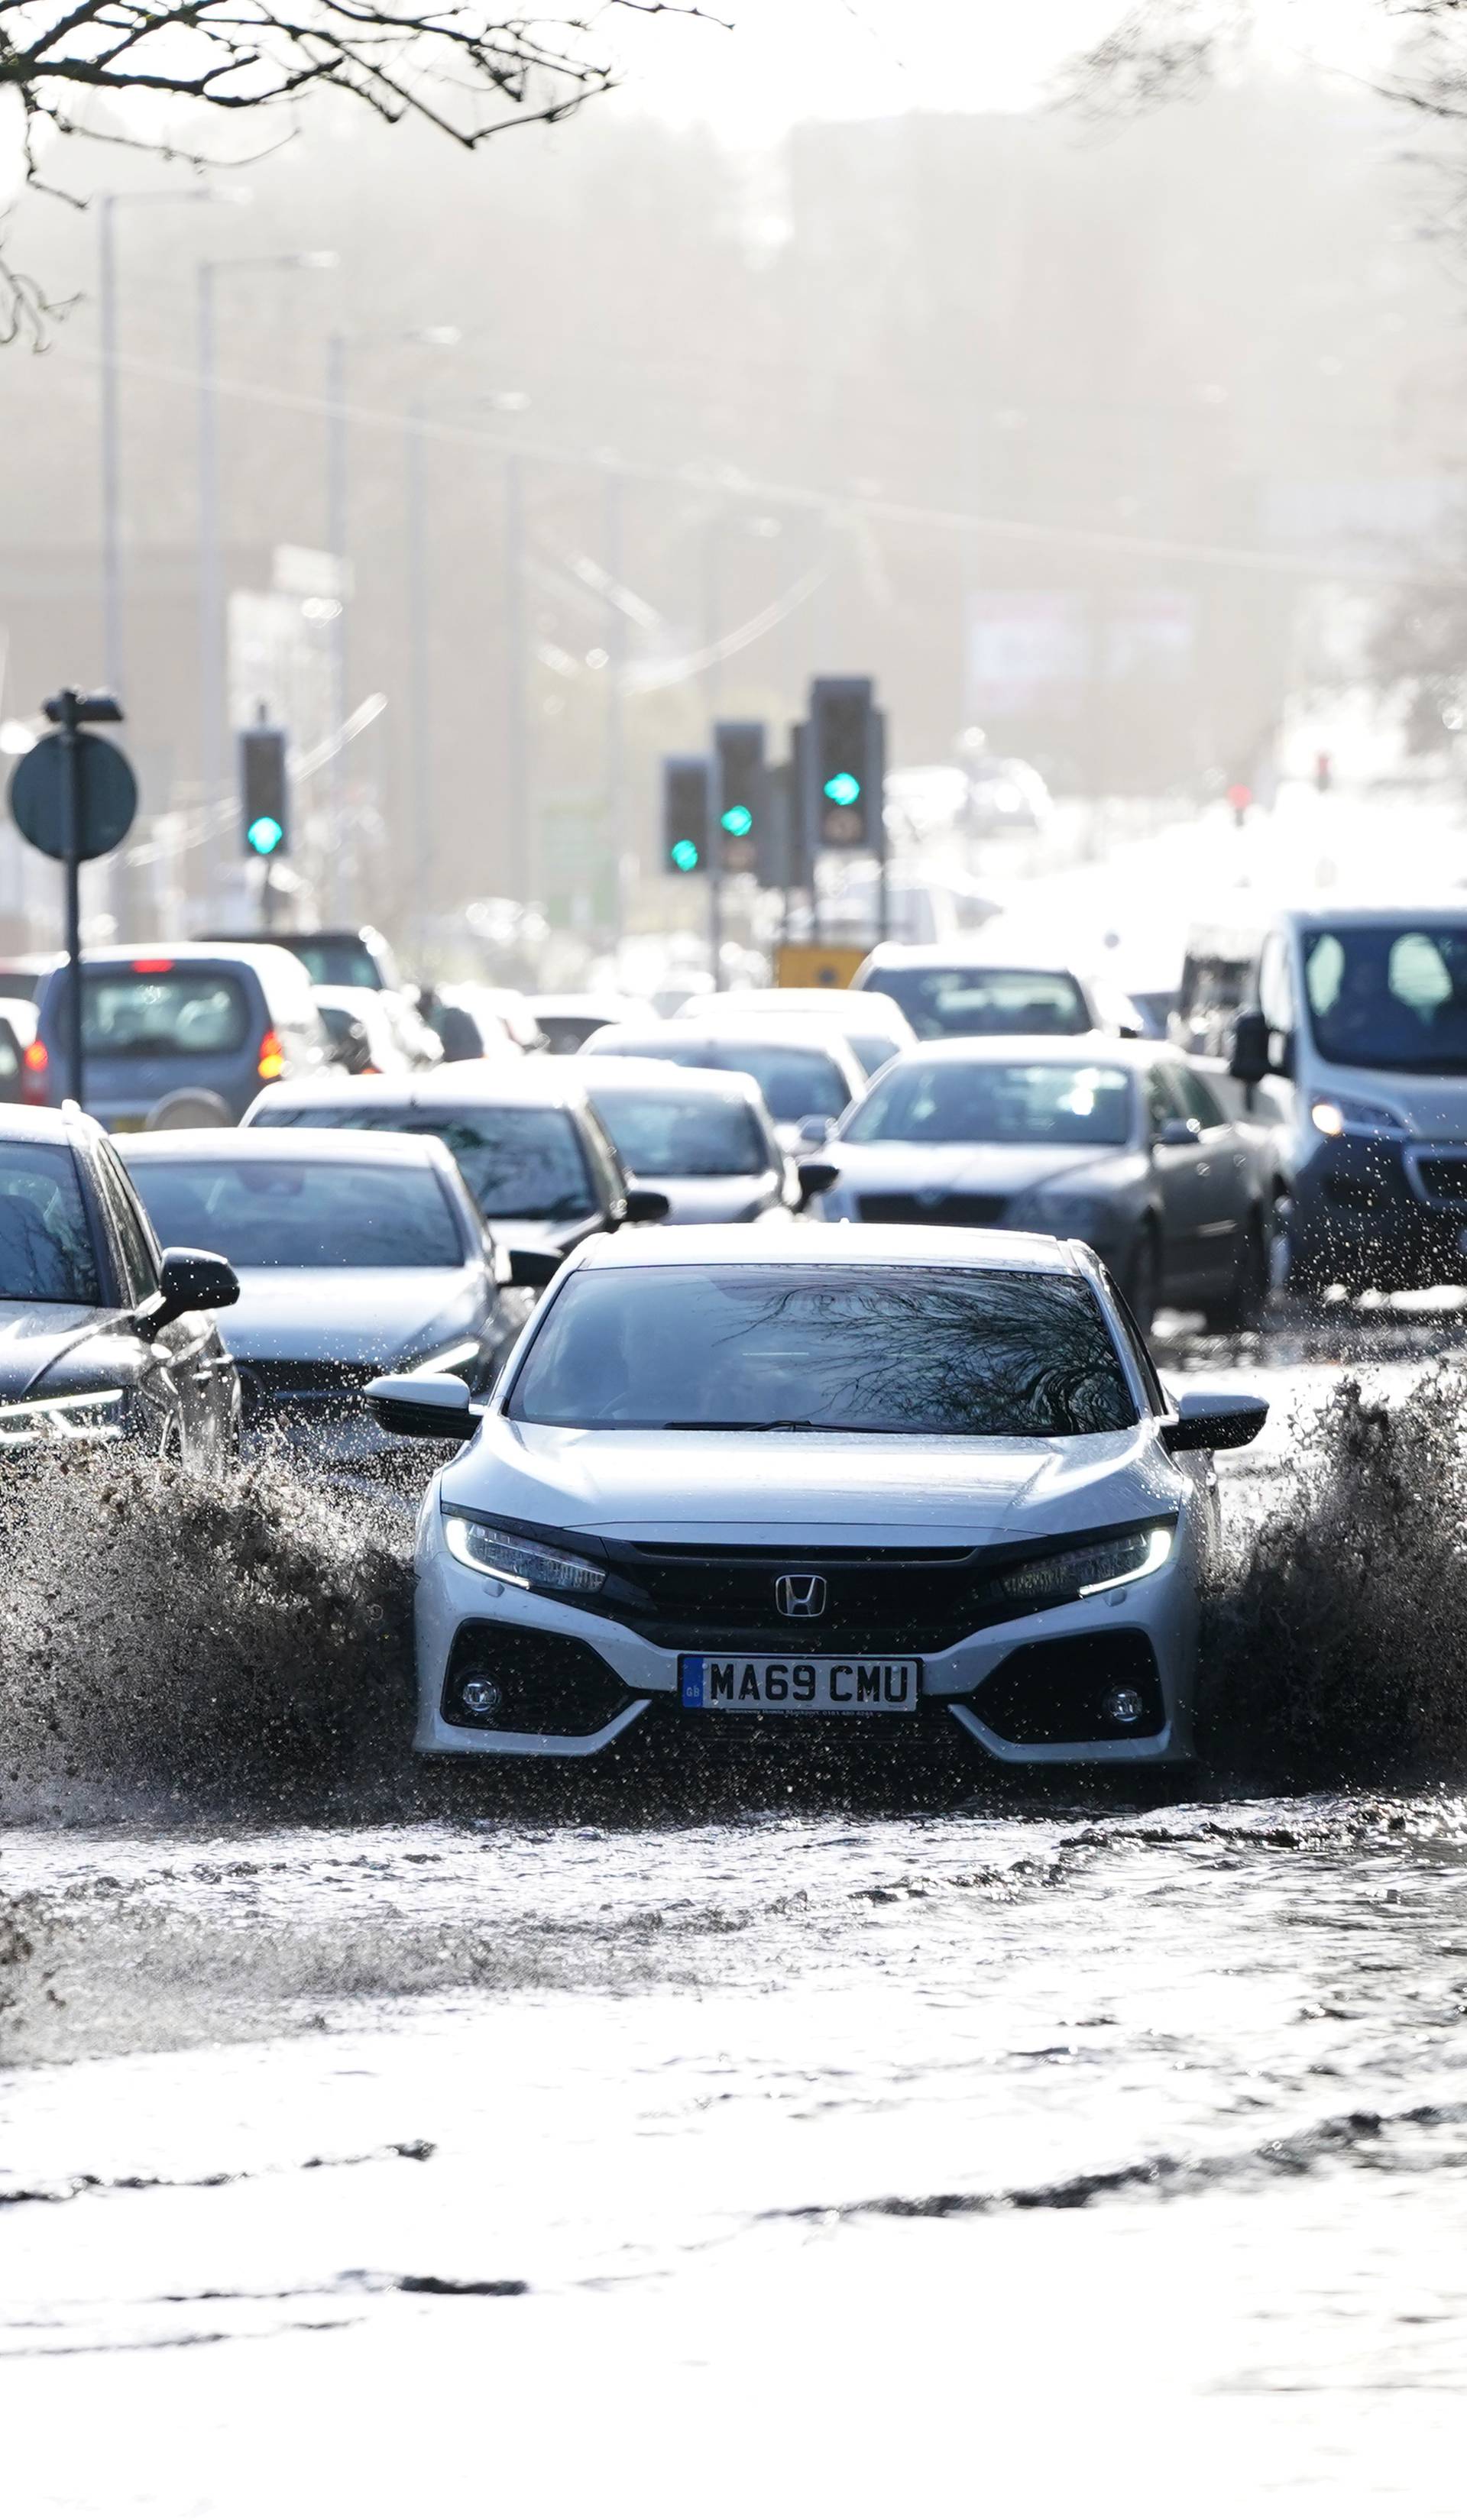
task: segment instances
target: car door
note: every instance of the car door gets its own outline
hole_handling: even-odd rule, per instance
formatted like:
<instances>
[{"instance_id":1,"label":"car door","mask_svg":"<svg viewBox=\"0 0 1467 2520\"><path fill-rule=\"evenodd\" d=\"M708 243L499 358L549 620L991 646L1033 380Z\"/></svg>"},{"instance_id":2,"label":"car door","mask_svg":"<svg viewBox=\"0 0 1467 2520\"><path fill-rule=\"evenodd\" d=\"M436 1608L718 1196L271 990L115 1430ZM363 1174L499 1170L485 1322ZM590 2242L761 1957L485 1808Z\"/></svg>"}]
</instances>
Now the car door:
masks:
<instances>
[{"instance_id":1,"label":"car door","mask_svg":"<svg viewBox=\"0 0 1467 2520\"><path fill-rule=\"evenodd\" d=\"M1203 1229L1211 1217L1211 1163L1204 1150L1202 1128L1181 1096L1179 1063L1156 1062L1146 1073L1145 1090L1153 1176L1160 1197L1162 1220L1162 1301L1177 1301L1200 1295L1207 1289L1210 1256Z\"/></svg>"},{"instance_id":2,"label":"car door","mask_svg":"<svg viewBox=\"0 0 1467 2520\"><path fill-rule=\"evenodd\" d=\"M232 1450L237 1382L235 1369L211 1316L189 1312L152 1332L160 1451L173 1452L192 1468L218 1471L224 1467ZM140 1305L159 1290L159 1252L152 1229L118 1159L105 1143L97 1149L99 1184L132 1302Z\"/></svg>"},{"instance_id":3,"label":"car door","mask_svg":"<svg viewBox=\"0 0 1467 2520\"><path fill-rule=\"evenodd\" d=\"M1242 1132L1224 1110L1207 1078L1196 1068L1180 1061L1172 1072L1174 1088L1188 1116L1197 1121L1199 1132L1197 1256L1200 1282L1212 1293L1227 1293L1236 1282L1241 1247L1249 1226L1253 1202L1248 1148Z\"/></svg>"}]
</instances>

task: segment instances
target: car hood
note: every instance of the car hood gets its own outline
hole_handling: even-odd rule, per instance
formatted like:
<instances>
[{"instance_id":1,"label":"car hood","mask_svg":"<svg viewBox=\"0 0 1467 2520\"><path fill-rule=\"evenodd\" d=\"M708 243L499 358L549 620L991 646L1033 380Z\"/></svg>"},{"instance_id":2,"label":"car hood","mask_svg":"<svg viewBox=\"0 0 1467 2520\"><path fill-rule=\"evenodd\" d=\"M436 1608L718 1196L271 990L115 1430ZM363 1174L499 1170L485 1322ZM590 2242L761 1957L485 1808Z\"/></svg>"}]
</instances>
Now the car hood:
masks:
<instances>
[{"instance_id":1,"label":"car hood","mask_svg":"<svg viewBox=\"0 0 1467 2520\"><path fill-rule=\"evenodd\" d=\"M1309 1083L1313 1096L1342 1095L1389 1106L1401 1117L1413 1137L1424 1140L1467 1141L1467 1078L1374 1067L1355 1067L1315 1060L1309 1064Z\"/></svg>"},{"instance_id":2,"label":"car hood","mask_svg":"<svg viewBox=\"0 0 1467 2520\"><path fill-rule=\"evenodd\" d=\"M930 1189L944 1194L969 1191L1013 1197L1071 1174L1094 1175L1126 1156L1127 1148L1111 1147L1054 1148L1024 1146L972 1146L885 1142L863 1145L833 1139L822 1152L840 1169L843 1184L853 1189L915 1192Z\"/></svg>"},{"instance_id":3,"label":"car hood","mask_svg":"<svg viewBox=\"0 0 1467 2520\"><path fill-rule=\"evenodd\" d=\"M109 1309L55 1303L33 1303L19 1299L0 1302L0 1402L16 1401L44 1380L48 1388L83 1388L114 1380L122 1372L130 1380L137 1365L137 1345L122 1316ZM59 1378L52 1373L53 1366L61 1369Z\"/></svg>"},{"instance_id":4,"label":"car hood","mask_svg":"<svg viewBox=\"0 0 1467 2520\"><path fill-rule=\"evenodd\" d=\"M385 1366L413 1357L440 1335L444 1340L479 1321L483 1301L483 1272L474 1263L459 1269L240 1269L240 1301L223 1322L231 1351L242 1363L263 1363L312 1357L335 1363Z\"/></svg>"},{"instance_id":5,"label":"car hood","mask_svg":"<svg viewBox=\"0 0 1467 2520\"><path fill-rule=\"evenodd\" d=\"M771 1172L748 1176L734 1175L676 1177L637 1174L637 1186L662 1192L669 1199L668 1223L689 1225L743 1222L778 1193L779 1182Z\"/></svg>"},{"instance_id":6,"label":"car hood","mask_svg":"<svg viewBox=\"0 0 1467 2520\"><path fill-rule=\"evenodd\" d=\"M614 1539L647 1540L674 1533L684 1541L712 1544L734 1532L745 1545L778 1548L842 1542L891 1549L904 1535L920 1546L968 1546L1122 1522L1174 1505L1182 1484L1148 1423L1116 1434L1049 1441L822 1434L582 1431L524 1425L490 1414L474 1444L442 1472L444 1505Z\"/></svg>"}]
</instances>

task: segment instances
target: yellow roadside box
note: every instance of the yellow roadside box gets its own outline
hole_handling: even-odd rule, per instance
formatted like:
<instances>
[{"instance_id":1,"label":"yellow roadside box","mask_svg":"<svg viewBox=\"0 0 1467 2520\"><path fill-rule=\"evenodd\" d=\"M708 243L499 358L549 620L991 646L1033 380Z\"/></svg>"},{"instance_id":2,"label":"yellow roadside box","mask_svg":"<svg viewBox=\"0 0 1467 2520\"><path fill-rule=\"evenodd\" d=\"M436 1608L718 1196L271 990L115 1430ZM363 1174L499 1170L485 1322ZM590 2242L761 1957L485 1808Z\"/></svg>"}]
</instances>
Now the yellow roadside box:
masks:
<instances>
[{"instance_id":1,"label":"yellow roadside box","mask_svg":"<svg viewBox=\"0 0 1467 2520\"><path fill-rule=\"evenodd\" d=\"M783 988L814 988L847 989L870 948L847 945L782 944L775 948L774 965L776 986Z\"/></svg>"}]
</instances>

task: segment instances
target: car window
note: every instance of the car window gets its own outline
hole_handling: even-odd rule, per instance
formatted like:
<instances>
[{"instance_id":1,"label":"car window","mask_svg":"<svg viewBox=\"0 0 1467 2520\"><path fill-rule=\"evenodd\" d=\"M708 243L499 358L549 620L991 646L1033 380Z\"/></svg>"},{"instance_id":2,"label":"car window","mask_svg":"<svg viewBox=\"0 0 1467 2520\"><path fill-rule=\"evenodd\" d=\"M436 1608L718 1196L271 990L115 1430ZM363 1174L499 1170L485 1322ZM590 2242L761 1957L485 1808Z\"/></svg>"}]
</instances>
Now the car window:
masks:
<instances>
[{"instance_id":1,"label":"car window","mask_svg":"<svg viewBox=\"0 0 1467 2520\"><path fill-rule=\"evenodd\" d=\"M589 1428L620 1426L792 1427L1041 1438L1116 1431L1136 1422L1136 1409L1101 1310L1083 1281L1024 1271L824 1264L816 1268L773 1264L691 1267L682 1265L584 1271L573 1276L548 1310L516 1380L507 1414L529 1422Z\"/></svg>"},{"instance_id":2,"label":"car window","mask_svg":"<svg viewBox=\"0 0 1467 2520\"><path fill-rule=\"evenodd\" d=\"M928 1039L972 1034L1074 1034L1091 1029L1090 1012L1077 982L1069 973L1025 969L947 968L882 970L882 990L897 1002L920 1038Z\"/></svg>"},{"instance_id":3,"label":"car window","mask_svg":"<svg viewBox=\"0 0 1467 2520\"><path fill-rule=\"evenodd\" d=\"M1081 1145L1125 1145L1130 1135L1130 1078L1124 1069L1092 1063L958 1061L912 1058L881 1078L847 1124L843 1138L852 1143Z\"/></svg>"},{"instance_id":4,"label":"car window","mask_svg":"<svg viewBox=\"0 0 1467 2520\"><path fill-rule=\"evenodd\" d=\"M196 1161L128 1156L137 1185L161 1242L216 1251L238 1268L457 1268L465 1256L457 1218L436 1171L405 1164L292 1161L285 1149L279 1159L202 1157Z\"/></svg>"},{"instance_id":5,"label":"car window","mask_svg":"<svg viewBox=\"0 0 1467 2520\"><path fill-rule=\"evenodd\" d=\"M1304 937L1306 988L1316 1047L1326 1060L1397 1070L1460 1074L1467 1071L1467 922L1438 920L1428 927L1403 923L1310 929Z\"/></svg>"},{"instance_id":6,"label":"car window","mask_svg":"<svg viewBox=\"0 0 1467 2520\"><path fill-rule=\"evenodd\" d=\"M0 1141L0 1300L56 1302L94 1306L102 1302L100 1272L75 1161L69 1147Z\"/></svg>"},{"instance_id":7,"label":"car window","mask_svg":"<svg viewBox=\"0 0 1467 2520\"><path fill-rule=\"evenodd\" d=\"M109 1146L98 1149L99 1168L108 1200L109 1211L121 1252L124 1276L129 1282L133 1301L143 1301L157 1290L159 1282L157 1266L149 1243L148 1233L138 1209L137 1195L123 1168Z\"/></svg>"},{"instance_id":8,"label":"car window","mask_svg":"<svg viewBox=\"0 0 1467 2520\"><path fill-rule=\"evenodd\" d=\"M595 1101L629 1172L650 1177L711 1178L757 1174L766 1168L769 1158L755 1115L747 1103L711 1094L679 1094L675 1088L595 1088Z\"/></svg>"},{"instance_id":9,"label":"car window","mask_svg":"<svg viewBox=\"0 0 1467 2520\"><path fill-rule=\"evenodd\" d=\"M1173 1071L1157 1066L1148 1070L1145 1085L1148 1123L1152 1137L1158 1137L1168 1122L1176 1118L1188 1116L1174 1089Z\"/></svg>"},{"instance_id":10,"label":"car window","mask_svg":"<svg viewBox=\"0 0 1467 2520\"><path fill-rule=\"evenodd\" d=\"M319 985L358 987L376 991L383 986L383 982L374 958L360 941L351 937L328 940L290 940L289 949L304 967L311 980Z\"/></svg>"},{"instance_id":11,"label":"car window","mask_svg":"<svg viewBox=\"0 0 1467 2520\"><path fill-rule=\"evenodd\" d=\"M1231 1125L1209 1082L1194 1068L1184 1066L1169 1071L1174 1091L1181 1102L1184 1113L1197 1120L1205 1130Z\"/></svg>"},{"instance_id":12,"label":"car window","mask_svg":"<svg viewBox=\"0 0 1467 2520\"><path fill-rule=\"evenodd\" d=\"M437 1137L455 1156L477 1204L487 1219L512 1218L548 1222L575 1219L593 1212L596 1204L582 1147L569 1112L557 1108L383 1104L331 1105L314 1102L260 1110L251 1126L373 1129Z\"/></svg>"},{"instance_id":13,"label":"car window","mask_svg":"<svg viewBox=\"0 0 1467 2520\"><path fill-rule=\"evenodd\" d=\"M98 1058L198 1059L237 1053L245 1047L252 1028L250 1003L240 980L227 971L190 968L82 971L82 1024L84 1053ZM48 1007L48 1028L64 1037L69 980L61 980Z\"/></svg>"}]
</instances>

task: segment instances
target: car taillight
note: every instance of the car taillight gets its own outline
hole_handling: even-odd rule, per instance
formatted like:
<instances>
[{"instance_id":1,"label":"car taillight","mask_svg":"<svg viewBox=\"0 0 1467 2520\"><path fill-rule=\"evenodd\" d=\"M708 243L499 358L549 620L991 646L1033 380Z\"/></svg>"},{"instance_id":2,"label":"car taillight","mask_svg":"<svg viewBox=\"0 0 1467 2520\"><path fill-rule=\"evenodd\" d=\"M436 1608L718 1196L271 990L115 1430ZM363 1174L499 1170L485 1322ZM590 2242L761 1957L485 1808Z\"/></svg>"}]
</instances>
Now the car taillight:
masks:
<instances>
[{"instance_id":1,"label":"car taillight","mask_svg":"<svg viewBox=\"0 0 1467 2520\"><path fill-rule=\"evenodd\" d=\"M273 1028L266 1031L261 1040L257 1061L257 1073L261 1080L266 1082L278 1080L284 1073L286 1061L283 1046L277 1033Z\"/></svg>"},{"instance_id":2,"label":"car taillight","mask_svg":"<svg viewBox=\"0 0 1467 2520\"><path fill-rule=\"evenodd\" d=\"M27 1102L44 1103L46 1100L46 1074L49 1067L49 1056L44 1043L37 1039L26 1046L23 1057L22 1099Z\"/></svg>"}]
</instances>

